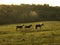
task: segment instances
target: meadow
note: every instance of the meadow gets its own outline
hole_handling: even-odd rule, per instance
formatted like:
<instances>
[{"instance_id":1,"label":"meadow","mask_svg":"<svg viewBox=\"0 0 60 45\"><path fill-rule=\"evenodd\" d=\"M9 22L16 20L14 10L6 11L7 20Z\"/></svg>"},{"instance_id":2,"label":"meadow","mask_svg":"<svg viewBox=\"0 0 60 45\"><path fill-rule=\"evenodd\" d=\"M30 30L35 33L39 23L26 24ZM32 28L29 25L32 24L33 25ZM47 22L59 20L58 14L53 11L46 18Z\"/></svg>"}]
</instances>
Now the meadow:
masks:
<instances>
[{"instance_id":1,"label":"meadow","mask_svg":"<svg viewBox=\"0 0 60 45\"><path fill-rule=\"evenodd\" d=\"M24 25L23 29L18 29L18 31L16 31L16 26L18 25L22 25L20 24L14 24L4 25L0 25L0 45L60 45L60 21L41 21L43 22L38 22L28 23L24 23L22 24L27 25L32 24L32 27L28 29L27 28L26 30ZM38 24L39 24L42 23L45 25L40 28L36 29L35 30L35 25Z\"/></svg>"}]
</instances>

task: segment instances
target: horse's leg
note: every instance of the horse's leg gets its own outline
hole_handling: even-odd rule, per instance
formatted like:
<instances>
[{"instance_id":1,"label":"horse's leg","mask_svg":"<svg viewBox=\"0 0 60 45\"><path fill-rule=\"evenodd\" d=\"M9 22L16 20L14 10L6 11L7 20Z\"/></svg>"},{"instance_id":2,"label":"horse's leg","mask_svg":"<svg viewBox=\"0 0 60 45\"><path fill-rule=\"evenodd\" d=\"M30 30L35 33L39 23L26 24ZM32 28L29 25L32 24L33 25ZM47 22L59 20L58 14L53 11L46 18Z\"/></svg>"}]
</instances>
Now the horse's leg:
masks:
<instances>
[{"instance_id":1,"label":"horse's leg","mask_svg":"<svg viewBox=\"0 0 60 45\"><path fill-rule=\"evenodd\" d=\"M40 28L42 27L40 26L39 26Z\"/></svg>"},{"instance_id":2,"label":"horse's leg","mask_svg":"<svg viewBox=\"0 0 60 45\"><path fill-rule=\"evenodd\" d=\"M40 29L42 26L41 24Z\"/></svg>"}]
</instances>

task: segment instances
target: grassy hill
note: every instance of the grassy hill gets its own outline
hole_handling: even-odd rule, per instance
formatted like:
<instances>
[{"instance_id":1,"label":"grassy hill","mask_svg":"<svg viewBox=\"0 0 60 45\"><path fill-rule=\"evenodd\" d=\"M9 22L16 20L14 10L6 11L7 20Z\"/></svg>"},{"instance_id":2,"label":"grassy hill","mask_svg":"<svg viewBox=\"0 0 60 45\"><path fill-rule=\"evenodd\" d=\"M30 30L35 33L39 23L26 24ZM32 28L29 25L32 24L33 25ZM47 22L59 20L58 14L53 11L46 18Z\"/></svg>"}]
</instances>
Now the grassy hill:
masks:
<instances>
[{"instance_id":1,"label":"grassy hill","mask_svg":"<svg viewBox=\"0 0 60 45\"><path fill-rule=\"evenodd\" d=\"M60 45L60 21L41 21L43 22L39 22L27 23L23 23L25 26L24 25L23 29L18 29L18 31L16 31L16 26L18 25L22 25L20 24L15 24L5 25L1 25L0 28L0 45ZM44 26L40 27L42 28L35 29L35 25L38 24L42 24L40 23L44 23ZM32 27L28 29L25 28L26 24L27 25L29 25L32 24Z\"/></svg>"}]
</instances>

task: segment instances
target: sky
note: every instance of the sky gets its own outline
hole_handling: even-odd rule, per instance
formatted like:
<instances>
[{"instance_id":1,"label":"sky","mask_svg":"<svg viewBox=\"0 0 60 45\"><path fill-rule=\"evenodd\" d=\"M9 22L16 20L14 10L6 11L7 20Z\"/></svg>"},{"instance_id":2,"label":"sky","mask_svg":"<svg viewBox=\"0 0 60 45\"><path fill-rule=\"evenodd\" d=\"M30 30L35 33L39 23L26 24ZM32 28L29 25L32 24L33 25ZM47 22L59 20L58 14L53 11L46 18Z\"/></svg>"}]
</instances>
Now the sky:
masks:
<instances>
[{"instance_id":1,"label":"sky","mask_svg":"<svg viewBox=\"0 0 60 45\"><path fill-rule=\"evenodd\" d=\"M0 4L14 4L19 5L23 3L24 4L49 4L51 6L60 6L60 0L0 0Z\"/></svg>"}]
</instances>

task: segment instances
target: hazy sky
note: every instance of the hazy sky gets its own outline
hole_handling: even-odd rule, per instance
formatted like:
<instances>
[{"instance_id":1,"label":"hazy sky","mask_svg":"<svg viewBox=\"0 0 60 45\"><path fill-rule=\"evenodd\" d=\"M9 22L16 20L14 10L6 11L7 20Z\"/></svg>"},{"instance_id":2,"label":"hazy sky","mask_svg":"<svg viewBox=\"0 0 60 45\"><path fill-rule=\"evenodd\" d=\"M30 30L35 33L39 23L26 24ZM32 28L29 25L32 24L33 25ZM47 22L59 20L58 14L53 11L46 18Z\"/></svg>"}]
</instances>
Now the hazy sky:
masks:
<instances>
[{"instance_id":1,"label":"hazy sky","mask_svg":"<svg viewBox=\"0 0 60 45\"><path fill-rule=\"evenodd\" d=\"M18 4L18 5L22 3L27 4L49 4L51 6L60 6L60 0L0 0L0 4Z\"/></svg>"}]
</instances>

